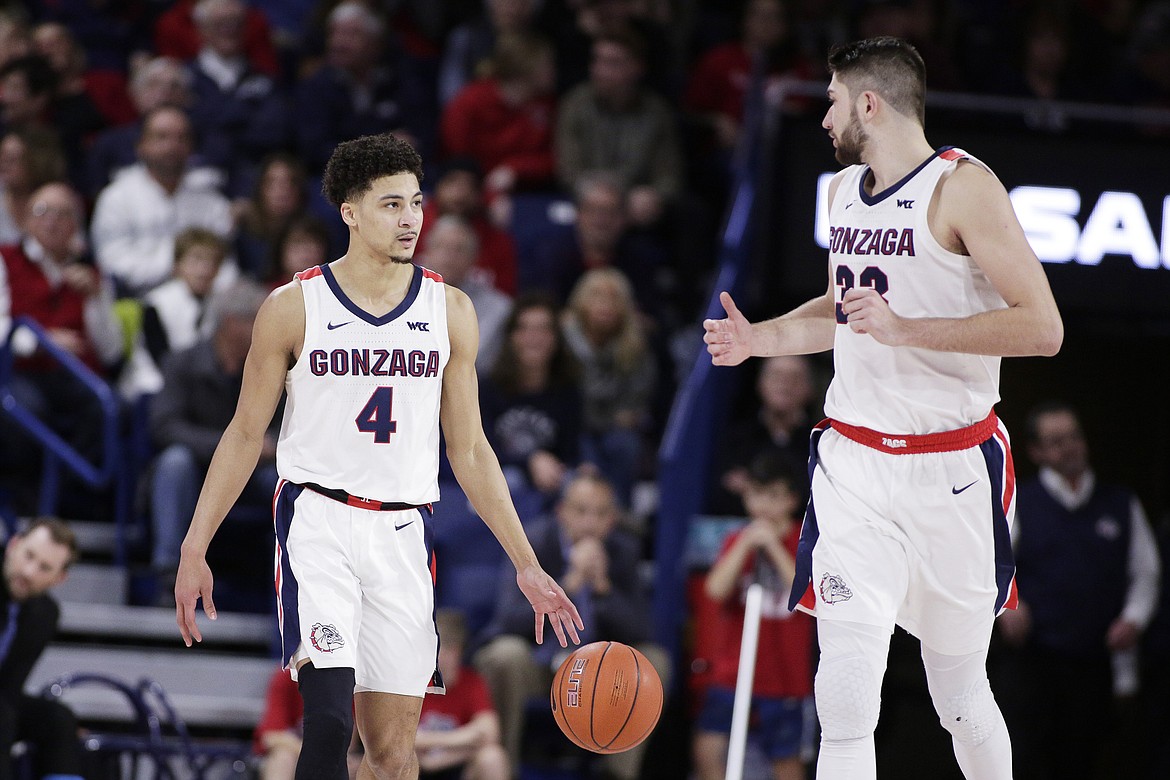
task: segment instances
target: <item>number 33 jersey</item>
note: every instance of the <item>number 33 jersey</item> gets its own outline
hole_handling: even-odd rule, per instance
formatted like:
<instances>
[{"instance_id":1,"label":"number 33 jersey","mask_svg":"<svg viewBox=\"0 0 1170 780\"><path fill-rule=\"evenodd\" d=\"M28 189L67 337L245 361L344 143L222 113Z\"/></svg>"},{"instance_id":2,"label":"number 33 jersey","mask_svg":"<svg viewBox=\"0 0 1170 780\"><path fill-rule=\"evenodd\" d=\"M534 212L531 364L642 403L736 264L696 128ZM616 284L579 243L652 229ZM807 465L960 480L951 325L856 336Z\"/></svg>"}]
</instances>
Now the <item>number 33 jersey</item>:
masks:
<instances>
[{"instance_id":1,"label":"number 33 jersey","mask_svg":"<svg viewBox=\"0 0 1170 780\"><path fill-rule=\"evenodd\" d=\"M371 500L421 505L438 500L439 414L443 372L450 354L444 285L440 276L416 265L405 299L393 310L376 318L347 298L327 264L297 274L305 305L305 335L300 357L286 375L286 404L277 451L277 468L281 477L297 484L312 483Z\"/></svg>"},{"instance_id":2,"label":"number 33 jersey","mask_svg":"<svg viewBox=\"0 0 1170 780\"><path fill-rule=\"evenodd\" d=\"M825 413L831 418L885 433L925 434L962 428L984 419L999 398L999 357L965 354L883 345L870 335L854 333L840 307L845 292L853 287L872 288L884 297L895 315L908 318L961 318L1007 306L973 258L948 251L933 237L928 224L928 210L939 179L963 160L983 165L960 149L943 148L896 184L872 196L864 190L870 167L858 164L845 170L830 210L830 271L835 288L837 324L834 346L835 373L826 397Z\"/></svg>"}]
</instances>

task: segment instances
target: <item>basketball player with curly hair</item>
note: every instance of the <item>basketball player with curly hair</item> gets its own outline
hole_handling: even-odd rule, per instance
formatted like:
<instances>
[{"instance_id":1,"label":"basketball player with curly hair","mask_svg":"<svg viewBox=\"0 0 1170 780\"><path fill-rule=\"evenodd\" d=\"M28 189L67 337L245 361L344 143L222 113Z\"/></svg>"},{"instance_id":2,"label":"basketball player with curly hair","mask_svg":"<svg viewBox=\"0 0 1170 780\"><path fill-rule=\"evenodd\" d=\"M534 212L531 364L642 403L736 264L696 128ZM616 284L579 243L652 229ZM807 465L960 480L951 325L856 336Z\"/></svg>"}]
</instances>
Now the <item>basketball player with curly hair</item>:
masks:
<instances>
[{"instance_id":1,"label":"basketball player with curly hair","mask_svg":"<svg viewBox=\"0 0 1170 780\"><path fill-rule=\"evenodd\" d=\"M349 228L348 252L336 261L304 271L270 295L258 313L237 410L216 451L184 543L175 587L177 622L186 645L201 639L194 612L201 597L207 617L216 618L206 548L256 465L266 428L284 391L288 394L277 449L278 486L274 500L278 608L284 663L298 680L304 703L304 741L295 776L300 780L346 779L346 754L354 719L366 751L359 778L414 778L419 771L413 743L425 691L442 692L435 623L432 544L423 517L438 498L439 426L457 480L514 563L517 583L534 610L536 641L542 641L546 617L562 646L579 641L580 615L562 588L542 569L518 519L497 460L482 430L474 365L478 341L476 314L466 295L411 261L422 225L421 160L408 144L388 134L342 142L334 151L323 177L323 191Z\"/></svg>"}]
</instances>

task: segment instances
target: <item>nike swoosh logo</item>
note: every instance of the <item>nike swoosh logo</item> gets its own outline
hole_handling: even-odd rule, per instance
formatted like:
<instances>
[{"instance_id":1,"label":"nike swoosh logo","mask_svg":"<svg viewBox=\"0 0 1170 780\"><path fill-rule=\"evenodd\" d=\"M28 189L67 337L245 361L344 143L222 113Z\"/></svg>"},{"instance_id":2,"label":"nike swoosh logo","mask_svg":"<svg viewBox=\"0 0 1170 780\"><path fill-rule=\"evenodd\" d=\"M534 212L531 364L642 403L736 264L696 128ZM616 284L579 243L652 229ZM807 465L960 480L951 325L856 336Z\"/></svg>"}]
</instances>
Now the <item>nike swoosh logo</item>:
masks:
<instances>
[{"instance_id":1,"label":"nike swoosh logo","mask_svg":"<svg viewBox=\"0 0 1170 780\"><path fill-rule=\"evenodd\" d=\"M963 492L978 482L980 480L976 480L971 483L961 488L952 487L952 494L957 495Z\"/></svg>"},{"instance_id":2,"label":"nike swoosh logo","mask_svg":"<svg viewBox=\"0 0 1170 780\"><path fill-rule=\"evenodd\" d=\"M399 531L407 527L415 521L413 520L410 521L401 525L395 525L395 531Z\"/></svg>"},{"instance_id":3,"label":"nike swoosh logo","mask_svg":"<svg viewBox=\"0 0 1170 780\"><path fill-rule=\"evenodd\" d=\"M328 322L327 327L328 330L333 330L344 326L352 323L352 321L348 321L337 324L329 323Z\"/></svg>"}]
</instances>

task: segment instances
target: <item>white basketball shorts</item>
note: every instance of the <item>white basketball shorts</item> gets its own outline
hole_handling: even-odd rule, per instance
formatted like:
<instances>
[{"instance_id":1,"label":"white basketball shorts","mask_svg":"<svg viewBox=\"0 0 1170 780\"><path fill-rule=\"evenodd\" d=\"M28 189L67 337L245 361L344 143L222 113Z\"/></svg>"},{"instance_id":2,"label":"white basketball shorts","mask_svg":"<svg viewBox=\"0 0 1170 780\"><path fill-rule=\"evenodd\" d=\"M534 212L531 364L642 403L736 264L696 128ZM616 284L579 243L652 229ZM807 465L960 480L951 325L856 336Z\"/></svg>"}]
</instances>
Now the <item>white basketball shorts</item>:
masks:
<instances>
[{"instance_id":1,"label":"white basketball shorts","mask_svg":"<svg viewBox=\"0 0 1170 780\"><path fill-rule=\"evenodd\" d=\"M319 668L353 667L357 689L421 697L428 691L443 693L437 666L438 639L434 618L433 546L423 517L424 507L389 511L352 506L282 479L274 496L275 554L275 581L284 663L296 680L296 666L305 657Z\"/></svg>"},{"instance_id":2,"label":"white basketball shorts","mask_svg":"<svg viewBox=\"0 0 1170 780\"><path fill-rule=\"evenodd\" d=\"M886 627L900 625L938 653L959 655L986 649L996 615L1016 602L1010 528L1014 515L1014 473L1007 432L992 412L985 421L957 431L915 436L888 434L826 420L814 430L810 452L811 496L802 528L791 605L825 620L850 621Z\"/></svg>"}]
</instances>

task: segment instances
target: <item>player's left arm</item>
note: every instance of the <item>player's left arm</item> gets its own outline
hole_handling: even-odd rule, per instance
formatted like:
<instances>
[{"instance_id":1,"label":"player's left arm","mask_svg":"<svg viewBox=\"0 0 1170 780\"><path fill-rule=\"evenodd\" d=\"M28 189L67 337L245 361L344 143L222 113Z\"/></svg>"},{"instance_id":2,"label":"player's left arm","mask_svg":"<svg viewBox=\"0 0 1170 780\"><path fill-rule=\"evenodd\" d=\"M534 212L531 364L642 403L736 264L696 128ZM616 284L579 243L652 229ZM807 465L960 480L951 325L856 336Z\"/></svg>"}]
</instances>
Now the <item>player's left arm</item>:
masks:
<instances>
[{"instance_id":1,"label":"player's left arm","mask_svg":"<svg viewBox=\"0 0 1170 780\"><path fill-rule=\"evenodd\" d=\"M942 351L1002 356L1055 355L1063 340L1063 323L1044 272L1016 217L1006 190L995 176L977 164L962 164L939 186L937 212L930 224L943 245L953 244L970 255L1008 305L1004 308L959 318L905 318L897 316L872 288L853 288L844 295L842 307L854 332L868 333L881 343L893 346L909 346Z\"/></svg>"},{"instance_id":2,"label":"player's left arm","mask_svg":"<svg viewBox=\"0 0 1170 780\"><path fill-rule=\"evenodd\" d=\"M446 294L448 328L451 350L443 375L440 419L446 442L447 455L457 479L476 511L496 536L517 571L517 583L536 612L535 635L538 643L543 641L544 616L548 617L561 646L567 646L566 635L579 644L577 629L583 627L578 611L559 584L541 568L513 505L499 462L484 433L480 413L475 360L478 347L478 327L473 306L466 293L447 285Z\"/></svg>"}]
</instances>

